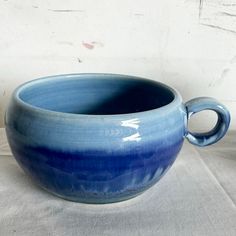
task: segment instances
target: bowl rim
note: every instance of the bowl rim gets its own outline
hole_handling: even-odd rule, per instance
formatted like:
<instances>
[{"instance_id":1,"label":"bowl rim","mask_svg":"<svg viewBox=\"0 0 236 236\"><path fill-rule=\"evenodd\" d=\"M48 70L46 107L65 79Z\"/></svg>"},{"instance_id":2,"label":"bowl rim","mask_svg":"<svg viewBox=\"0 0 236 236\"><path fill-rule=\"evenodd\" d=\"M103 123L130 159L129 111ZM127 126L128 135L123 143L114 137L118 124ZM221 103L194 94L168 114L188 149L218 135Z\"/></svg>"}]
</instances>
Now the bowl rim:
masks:
<instances>
[{"instance_id":1,"label":"bowl rim","mask_svg":"<svg viewBox=\"0 0 236 236\"><path fill-rule=\"evenodd\" d=\"M72 73L70 74L61 74L42 77L28 81L18 86L14 91L12 95L14 101L22 108L27 110L31 112L37 113L39 115L47 116L51 116L59 118L100 118L104 119L109 118L109 119L124 118L132 116L143 117L152 115L157 114L163 114L175 108L182 103L182 98L180 94L176 89L158 81L137 76L121 74L109 73ZM95 79L95 77L99 78L99 77L103 78L108 77L114 79L132 79L146 82L150 82L158 85L168 90L173 94L174 98L171 102L161 107L138 112L118 114L103 114L99 115L91 114L83 114L69 113L50 110L35 106L30 104L26 102L20 97L20 93L25 89L33 85L57 79L58 80L67 80L70 78L86 79L84 78L87 77L86 80L91 79Z\"/></svg>"}]
</instances>

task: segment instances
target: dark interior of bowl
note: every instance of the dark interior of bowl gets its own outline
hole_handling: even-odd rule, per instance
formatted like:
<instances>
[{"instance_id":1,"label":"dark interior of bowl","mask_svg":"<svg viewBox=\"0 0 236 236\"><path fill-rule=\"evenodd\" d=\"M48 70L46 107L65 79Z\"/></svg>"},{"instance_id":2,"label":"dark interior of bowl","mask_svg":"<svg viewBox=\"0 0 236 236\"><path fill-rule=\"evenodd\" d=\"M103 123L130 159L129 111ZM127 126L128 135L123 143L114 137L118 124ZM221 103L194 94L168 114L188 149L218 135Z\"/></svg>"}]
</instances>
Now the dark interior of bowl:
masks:
<instances>
[{"instance_id":1,"label":"dark interior of bowl","mask_svg":"<svg viewBox=\"0 0 236 236\"><path fill-rule=\"evenodd\" d=\"M122 114L146 111L158 108L168 104L175 99L173 92L160 84L149 80L136 79L123 76L104 76L84 76L76 76L65 78L52 78L30 83L22 88L19 94L20 99L33 106L48 110L67 113L84 114L103 115Z\"/></svg>"}]
</instances>

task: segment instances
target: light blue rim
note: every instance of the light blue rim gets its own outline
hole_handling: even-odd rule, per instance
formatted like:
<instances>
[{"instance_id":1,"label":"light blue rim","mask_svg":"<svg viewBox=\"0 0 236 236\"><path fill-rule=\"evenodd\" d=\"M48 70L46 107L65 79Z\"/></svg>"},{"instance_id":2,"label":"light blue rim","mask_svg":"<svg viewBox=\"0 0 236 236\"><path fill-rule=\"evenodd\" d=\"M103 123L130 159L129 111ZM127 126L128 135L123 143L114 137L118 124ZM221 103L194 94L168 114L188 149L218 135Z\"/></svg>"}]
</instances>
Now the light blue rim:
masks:
<instances>
[{"instance_id":1,"label":"light blue rim","mask_svg":"<svg viewBox=\"0 0 236 236\"><path fill-rule=\"evenodd\" d=\"M13 93L13 97L18 105L31 112L39 113L37 114L41 115L52 116L59 118L69 118L73 119L78 118L83 118L87 117L107 119L128 117L134 114L141 117L146 116L150 116L154 113L162 113L171 110L177 106L182 103L182 98L177 90L165 84L158 81L148 79L136 76L126 75L121 74L103 73L75 73L73 74L65 74L55 75L44 77L39 78L26 82L21 85L17 87ZM105 115L80 114L60 112L49 110L37 107L23 101L19 96L20 92L21 92L26 88L30 87L32 85L39 84L43 82L54 80L62 80L70 78L79 78L77 77L83 78L88 77L85 79L93 79L97 77L102 77L100 78L109 77L113 77L113 79L126 79L126 78L130 79L147 81L158 84L160 86L170 91L174 96L173 101L168 104L161 107L150 110L140 112L132 113L121 114Z\"/></svg>"}]
</instances>

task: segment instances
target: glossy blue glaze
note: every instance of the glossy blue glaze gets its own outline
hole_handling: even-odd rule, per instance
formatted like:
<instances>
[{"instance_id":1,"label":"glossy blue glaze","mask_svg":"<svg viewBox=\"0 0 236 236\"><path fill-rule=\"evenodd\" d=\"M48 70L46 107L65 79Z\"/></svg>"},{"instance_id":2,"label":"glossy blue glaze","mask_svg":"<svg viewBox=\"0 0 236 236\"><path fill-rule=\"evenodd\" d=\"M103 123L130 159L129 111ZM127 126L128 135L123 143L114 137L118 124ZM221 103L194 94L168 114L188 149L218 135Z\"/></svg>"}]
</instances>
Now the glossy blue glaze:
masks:
<instances>
[{"instance_id":1,"label":"glossy blue glaze","mask_svg":"<svg viewBox=\"0 0 236 236\"><path fill-rule=\"evenodd\" d=\"M12 151L17 161L27 174L43 188L59 196L69 200L91 203L104 203L120 201L136 196L157 182L173 164L181 148L185 134L190 140L190 134L187 130L187 122L188 112L178 92L161 83L130 76L107 74L74 74L48 77L32 81L22 85L15 90L5 117L7 136ZM220 127L227 131L226 124L223 128L224 120L220 120L214 134L218 132ZM191 104L187 104L188 109L194 108Z\"/></svg>"},{"instance_id":2,"label":"glossy blue glaze","mask_svg":"<svg viewBox=\"0 0 236 236\"><path fill-rule=\"evenodd\" d=\"M226 107L222 104L217 101L216 99L207 97L200 97L191 100L186 103L186 107L188 115L188 119L193 115L198 112L205 110L212 110L216 112L218 116L218 120L215 126L211 131L203 133L197 134L199 133L193 133L189 132L186 136L189 142L198 146L205 146L210 145L215 143L223 137L227 131L229 127L230 123L230 114Z\"/></svg>"}]
</instances>

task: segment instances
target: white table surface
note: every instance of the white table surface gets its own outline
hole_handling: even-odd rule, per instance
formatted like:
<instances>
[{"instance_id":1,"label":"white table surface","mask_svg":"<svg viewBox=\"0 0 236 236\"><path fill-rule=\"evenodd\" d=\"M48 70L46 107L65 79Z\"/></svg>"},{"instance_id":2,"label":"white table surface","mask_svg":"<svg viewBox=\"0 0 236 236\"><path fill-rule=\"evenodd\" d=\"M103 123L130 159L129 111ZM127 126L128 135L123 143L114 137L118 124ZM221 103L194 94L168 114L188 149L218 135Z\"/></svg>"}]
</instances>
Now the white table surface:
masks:
<instances>
[{"instance_id":1,"label":"white table surface","mask_svg":"<svg viewBox=\"0 0 236 236\"><path fill-rule=\"evenodd\" d=\"M208 235L221 235L236 236L236 132L230 132L223 140L213 146L202 149L198 149L186 142L182 150L173 166L159 183L138 197L124 202L104 205L92 205L70 202L51 195L33 184L18 166L11 154L6 139L4 129L0 129L0 236L20 235L29 236L93 235L117 235L121 236L146 235L178 235L185 236L197 235L201 236Z\"/></svg>"}]
</instances>

